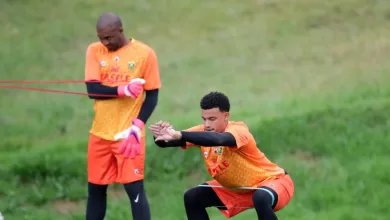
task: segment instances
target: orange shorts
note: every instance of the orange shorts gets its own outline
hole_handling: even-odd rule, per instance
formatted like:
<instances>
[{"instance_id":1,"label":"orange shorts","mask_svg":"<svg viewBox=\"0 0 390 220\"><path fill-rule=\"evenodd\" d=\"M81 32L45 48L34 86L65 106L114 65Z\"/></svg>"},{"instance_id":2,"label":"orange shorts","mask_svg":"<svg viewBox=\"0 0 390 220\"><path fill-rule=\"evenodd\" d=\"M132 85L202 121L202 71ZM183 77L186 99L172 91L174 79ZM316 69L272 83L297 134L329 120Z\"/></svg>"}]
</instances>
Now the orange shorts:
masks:
<instances>
[{"instance_id":1,"label":"orange shorts","mask_svg":"<svg viewBox=\"0 0 390 220\"><path fill-rule=\"evenodd\" d=\"M230 218L248 209L254 208L254 205L252 199L254 192L240 194L235 192L230 191L225 188L213 188L217 195L225 206L226 206L227 210L219 209L225 217ZM288 204L292 198L294 194L294 184L290 176L291 175L286 174L273 180L269 180L262 183L259 187L264 186L268 187L272 189L276 192L278 196L277 203L274 209L275 212L280 210ZM214 186L222 186L215 180L207 181L208 184Z\"/></svg>"},{"instance_id":2,"label":"orange shorts","mask_svg":"<svg viewBox=\"0 0 390 220\"><path fill-rule=\"evenodd\" d=\"M104 185L110 184L115 182L124 184L144 179L145 145L145 137L141 138L141 153L134 159L125 159L118 151L121 142L112 141L106 140L90 134L88 146L88 181L95 184Z\"/></svg>"}]
</instances>

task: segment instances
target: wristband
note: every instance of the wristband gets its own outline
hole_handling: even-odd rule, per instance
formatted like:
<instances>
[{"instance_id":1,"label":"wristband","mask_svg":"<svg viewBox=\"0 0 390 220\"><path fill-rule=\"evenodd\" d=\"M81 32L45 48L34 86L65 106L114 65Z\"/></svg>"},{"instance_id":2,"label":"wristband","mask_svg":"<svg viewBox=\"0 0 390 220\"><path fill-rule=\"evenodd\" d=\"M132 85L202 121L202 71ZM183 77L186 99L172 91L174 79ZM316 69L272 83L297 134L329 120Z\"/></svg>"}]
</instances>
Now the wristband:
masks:
<instances>
[{"instance_id":1,"label":"wristband","mask_svg":"<svg viewBox=\"0 0 390 220\"><path fill-rule=\"evenodd\" d=\"M132 120L132 125L134 125L141 129L142 130L144 128L145 124L143 121L137 118Z\"/></svg>"},{"instance_id":2,"label":"wristband","mask_svg":"<svg viewBox=\"0 0 390 220\"><path fill-rule=\"evenodd\" d=\"M117 88L118 97L119 95L121 97L126 95L125 92L126 86L128 85L119 85Z\"/></svg>"}]
</instances>

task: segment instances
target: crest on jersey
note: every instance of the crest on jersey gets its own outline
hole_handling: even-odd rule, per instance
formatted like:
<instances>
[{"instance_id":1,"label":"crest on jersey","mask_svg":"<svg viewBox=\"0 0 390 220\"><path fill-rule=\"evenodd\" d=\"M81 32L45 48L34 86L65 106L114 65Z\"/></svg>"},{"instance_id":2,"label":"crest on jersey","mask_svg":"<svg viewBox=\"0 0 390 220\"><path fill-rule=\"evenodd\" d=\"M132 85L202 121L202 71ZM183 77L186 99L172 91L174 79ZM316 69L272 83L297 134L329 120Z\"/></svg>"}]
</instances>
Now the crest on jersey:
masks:
<instances>
[{"instance_id":1,"label":"crest on jersey","mask_svg":"<svg viewBox=\"0 0 390 220\"><path fill-rule=\"evenodd\" d=\"M223 147L221 145L218 150L218 155L222 155L223 151Z\"/></svg>"},{"instance_id":2,"label":"crest on jersey","mask_svg":"<svg viewBox=\"0 0 390 220\"><path fill-rule=\"evenodd\" d=\"M134 69L135 65L135 63L131 61L131 62L128 63L128 69L130 70Z\"/></svg>"}]
</instances>

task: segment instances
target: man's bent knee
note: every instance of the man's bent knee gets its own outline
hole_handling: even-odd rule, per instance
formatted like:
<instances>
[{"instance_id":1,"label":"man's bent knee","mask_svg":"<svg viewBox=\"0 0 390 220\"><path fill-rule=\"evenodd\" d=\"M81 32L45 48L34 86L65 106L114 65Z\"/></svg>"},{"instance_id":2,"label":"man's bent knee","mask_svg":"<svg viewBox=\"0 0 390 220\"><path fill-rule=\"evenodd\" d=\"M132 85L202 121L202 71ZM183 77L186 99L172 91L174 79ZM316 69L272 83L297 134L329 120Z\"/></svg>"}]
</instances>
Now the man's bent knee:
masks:
<instances>
[{"instance_id":1,"label":"man's bent knee","mask_svg":"<svg viewBox=\"0 0 390 220\"><path fill-rule=\"evenodd\" d=\"M187 190L184 194L184 200L185 204L193 204L194 202L194 196L195 196L193 192L191 190L193 189L191 189Z\"/></svg>"},{"instance_id":2,"label":"man's bent knee","mask_svg":"<svg viewBox=\"0 0 390 220\"><path fill-rule=\"evenodd\" d=\"M273 190L267 187L260 187L260 188L256 190L252 197L252 200L255 206L270 206L273 208L275 207L277 203L278 197L277 193Z\"/></svg>"},{"instance_id":3,"label":"man's bent knee","mask_svg":"<svg viewBox=\"0 0 390 220\"><path fill-rule=\"evenodd\" d=\"M199 189L195 188L194 188L187 190L184 194L184 201L186 205L199 205L199 200L201 196L199 193Z\"/></svg>"}]
</instances>

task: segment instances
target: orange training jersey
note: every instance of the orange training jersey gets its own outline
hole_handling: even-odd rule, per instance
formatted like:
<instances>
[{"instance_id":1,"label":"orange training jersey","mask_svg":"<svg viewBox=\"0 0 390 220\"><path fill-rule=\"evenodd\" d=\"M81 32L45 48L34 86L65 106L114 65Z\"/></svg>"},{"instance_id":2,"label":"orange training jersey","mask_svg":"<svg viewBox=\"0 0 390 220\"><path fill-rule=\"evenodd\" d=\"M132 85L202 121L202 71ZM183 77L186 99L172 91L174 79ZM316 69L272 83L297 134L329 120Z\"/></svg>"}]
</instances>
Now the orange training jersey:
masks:
<instances>
[{"instance_id":1,"label":"orange training jersey","mask_svg":"<svg viewBox=\"0 0 390 220\"><path fill-rule=\"evenodd\" d=\"M229 122L225 132L230 132L235 137L237 144L236 148L222 146L216 147L208 147L200 146L206 167L210 175L224 187L258 187L264 180L274 179L278 176L284 174L284 170L277 165L271 162L258 148L255 140L248 128L243 122ZM186 130L187 131L204 131L203 125L199 125ZM182 148L187 148L194 145L191 143L187 143L187 146Z\"/></svg>"},{"instance_id":2,"label":"orange training jersey","mask_svg":"<svg viewBox=\"0 0 390 220\"><path fill-rule=\"evenodd\" d=\"M145 79L144 90L160 89L161 85L160 77L157 58L153 49L147 45L139 41L132 39L130 43L116 51L112 52L108 51L101 42L97 42L90 44L86 52L85 77L85 81L94 80L101 81L103 85L110 86L117 86L121 84L128 84L134 78L141 78ZM114 135L128 128L131 124L131 120L138 116L142 104L144 99L144 94L142 94L136 99L129 97L124 97L105 100L94 100L94 109L95 113L90 133L107 140L114 140Z\"/></svg>"}]
</instances>

